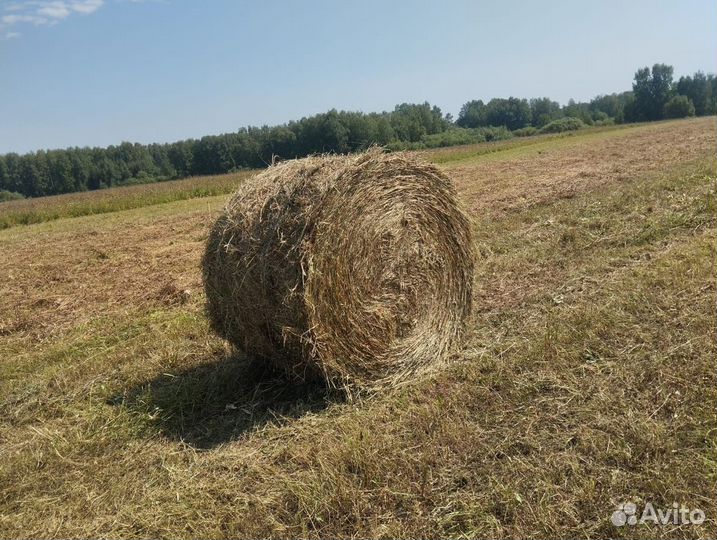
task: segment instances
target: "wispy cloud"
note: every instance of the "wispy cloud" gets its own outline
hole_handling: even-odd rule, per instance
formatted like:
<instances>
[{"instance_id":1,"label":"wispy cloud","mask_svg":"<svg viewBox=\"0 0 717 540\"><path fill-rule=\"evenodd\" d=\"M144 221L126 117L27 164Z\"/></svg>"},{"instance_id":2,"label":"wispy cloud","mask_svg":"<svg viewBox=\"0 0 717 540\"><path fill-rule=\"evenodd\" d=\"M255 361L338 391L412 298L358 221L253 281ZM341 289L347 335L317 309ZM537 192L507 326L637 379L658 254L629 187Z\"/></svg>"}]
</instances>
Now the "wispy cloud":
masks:
<instances>
[{"instance_id":1,"label":"wispy cloud","mask_svg":"<svg viewBox=\"0 0 717 540\"><path fill-rule=\"evenodd\" d=\"M106 0L24 0L9 4L4 7L4 13L0 18L0 30L7 29L20 24L31 24L35 26L52 26L74 14L90 14L101 8ZM5 33L6 40L21 36L19 32L9 31Z\"/></svg>"},{"instance_id":2,"label":"wispy cloud","mask_svg":"<svg viewBox=\"0 0 717 540\"><path fill-rule=\"evenodd\" d=\"M104 0L83 0L79 1L71 2L70 6L73 11L81 13L86 14L92 13L102 7L104 3Z\"/></svg>"},{"instance_id":3,"label":"wispy cloud","mask_svg":"<svg viewBox=\"0 0 717 540\"><path fill-rule=\"evenodd\" d=\"M47 27L52 26L76 14L83 15L89 15L103 7L109 0L13 0L0 7L0 39L4 38L6 40L19 38L22 34L13 28L19 25L33 25L39 27ZM130 3L134 4L151 3L168 3L168 0L113 0L117 3Z\"/></svg>"},{"instance_id":4,"label":"wispy cloud","mask_svg":"<svg viewBox=\"0 0 717 540\"><path fill-rule=\"evenodd\" d=\"M31 15L14 14L3 16L0 20L3 24L9 26L20 23L31 23L36 25L45 24L49 22L46 18L38 15Z\"/></svg>"},{"instance_id":5,"label":"wispy cloud","mask_svg":"<svg viewBox=\"0 0 717 540\"><path fill-rule=\"evenodd\" d=\"M63 19L68 16L71 12L69 7L65 3L61 1L53 1L37 9L36 13L40 16L47 17L51 19Z\"/></svg>"}]
</instances>

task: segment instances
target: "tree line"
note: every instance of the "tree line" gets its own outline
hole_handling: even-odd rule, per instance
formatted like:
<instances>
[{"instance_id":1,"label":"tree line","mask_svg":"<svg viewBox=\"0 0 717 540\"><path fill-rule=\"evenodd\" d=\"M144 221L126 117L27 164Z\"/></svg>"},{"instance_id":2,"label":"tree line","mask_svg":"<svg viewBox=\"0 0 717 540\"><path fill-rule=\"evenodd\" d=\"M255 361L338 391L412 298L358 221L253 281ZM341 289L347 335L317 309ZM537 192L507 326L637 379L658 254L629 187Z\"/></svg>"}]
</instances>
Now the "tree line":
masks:
<instances>
[{"instance_id":1,"label":"tree line","mask_svg":"<svg viewBox=\"0 0 717 540\"><path fill-rule=\"evenodd\" d=\"M570 101L564 106L546 97L533 99L495 98L487 102L472 100L464 104L456 120L430 103L397 105L391 112L368 113L333 110L277 126L245 127L236 132L163 144L142 144L125 142L105 148L74 148L34 152L22 155L11 153L0 156L0 197L34 197L202 175L210 175L266 166L277 157L284 159L325 152L347 153L362 150L373 144L385 146L392 150L444 146L556 131L588 125L661 120L671 118L717 114L717 80L714 75L700 72L673 81L673 66L656 64L651 68L641 68L636 72L631 91L598 96L588 102Z\"/></svg>"}]
</instances>

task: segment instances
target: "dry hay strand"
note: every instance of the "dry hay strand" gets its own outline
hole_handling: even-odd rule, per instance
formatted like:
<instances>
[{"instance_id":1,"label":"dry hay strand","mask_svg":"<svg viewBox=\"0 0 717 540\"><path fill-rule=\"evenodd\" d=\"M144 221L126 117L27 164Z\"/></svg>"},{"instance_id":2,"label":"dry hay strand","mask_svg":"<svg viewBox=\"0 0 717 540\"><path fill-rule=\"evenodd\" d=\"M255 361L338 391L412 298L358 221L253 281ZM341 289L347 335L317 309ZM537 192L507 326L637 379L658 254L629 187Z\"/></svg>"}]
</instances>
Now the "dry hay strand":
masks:
<instances>
[{"instance_id":1,"label":"dry hay strand","mask_svg":"<svg viewBox=\"0 0 717 540\"><path fill-rule=\"evenodd\" d=\"M398 384L442 364L457 346L471 308L473 258L469 221L459 207L452 183L440 170L405 153L385 154L377 149L354 156L318 156L276 164L242 185L233 196L211 231L202 265L209 315L214 330L249 356L263 358L296 377L307 379L321 377L332 387L347 389L372 389Z\"/></svg>"}]
</instances>

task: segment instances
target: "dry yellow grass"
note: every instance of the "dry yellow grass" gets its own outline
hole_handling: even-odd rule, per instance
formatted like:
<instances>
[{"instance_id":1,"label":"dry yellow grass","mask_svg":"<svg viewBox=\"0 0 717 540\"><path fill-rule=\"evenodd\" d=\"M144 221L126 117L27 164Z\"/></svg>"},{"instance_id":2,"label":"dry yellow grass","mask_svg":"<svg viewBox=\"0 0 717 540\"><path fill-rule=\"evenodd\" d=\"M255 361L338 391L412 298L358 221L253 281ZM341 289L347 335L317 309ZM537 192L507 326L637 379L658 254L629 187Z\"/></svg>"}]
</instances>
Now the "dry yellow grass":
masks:
<instances>
[{"instance_id":1,"label":"dry yellow grass","mask_svg":"<svg viewBox=\"0 0 717 540\"><path fill-rule=\"evenodd\" d=\"M205 237L225 197L190 200L103 215L61 220L0 231L0 369L0 537L562 537L696 538L717 536L714 488L717 477L717 348L715 342L715 119L709 118L581 135L445 162L458 175L461 196L473 213L475 247L479 254L473 291L475 309L465 349L444 371L374 399L347 403L315 386L288 386L230 355L210 331L203 313L199 262ZM705 510L708 520L700 526L612 527L609 515L626 499L668 508L676 501Z\"/></svg>"}]
</instances>

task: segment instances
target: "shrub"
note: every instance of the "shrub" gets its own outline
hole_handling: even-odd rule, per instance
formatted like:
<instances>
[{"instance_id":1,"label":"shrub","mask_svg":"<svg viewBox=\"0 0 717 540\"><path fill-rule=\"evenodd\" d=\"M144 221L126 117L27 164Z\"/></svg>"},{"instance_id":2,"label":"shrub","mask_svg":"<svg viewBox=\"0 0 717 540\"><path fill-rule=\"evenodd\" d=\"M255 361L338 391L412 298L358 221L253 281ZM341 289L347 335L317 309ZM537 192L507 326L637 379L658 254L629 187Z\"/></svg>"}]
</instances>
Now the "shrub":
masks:
<instances>
[{"instance_id":1,"label":"shrub","mask_svg":"<svg viewBox=\"0 0 717 540\"><path fill-rule=\"evenodd\" d=\"M540 133L557 133L576 130L584 128L585 124L581 119L574 117L565 117L553 121L540 129Z\"/></svg>"},{"instance_id":2,"label":"shrub","mask_svg":"<svg viewBox=\"0 0 717 540\"><path fill-rule=\"evenodd\" d=\"M394 141L385 146L389 151L410 150L420 150L430 148L435 148L471 144L508 139L514 135L504 126L497 127L489 126L491 127L471 128L453 128L439 133L428 135L424 135L418 142Z\"/></svg>"},{"instance_id":3,"label":"shrub","mask_svg":"<svg viewBox=\"0 0 717 540\"><path fill-rule=\"evenodd\" d=\"M598 120L593 123L593 126L601 126L614 125L616 120L612 118L608 118L604 120Z\"/></svg>"},{"instance_id":4,"label":"shrub","mask_svg":"<svg viewBox=\"0 0 717 540\"><path fill-rule=\"evenodd\" d=\"M695 108L691 100L687 96L681 95L676 95L669 100L664 106L664 116L667 118L682 118L695 116Z\"/></svg>"},{"instance_id":5,"label":"shrub","mask_svg":"<svg viewBox=\"0 0 717 540\"><path fill-rule=\"evenodd\" d=\"M537 134L539 130L536 128L532 126L526 126L528 127L521 128L513 131L513 135L517 137L522 137L531 136Z\"/></svg>"},{"instance_id":6,"label":"shrub","mask_svg":"<svg viewBox=\"0 0 717 540\"><path fill-rule=\"evenodd\" d=\"M422 138L421 142L425 148L433 148L477 143L486 141L484 136L480 133L478 129L472 129L458 128L448 130L444 132L426 136Z\"/></svg>"},{"instance_id":7,"label":"shrub","mask_svg":"<svg viewBox=\"0 0 717 540\"><path fill-rule=\"evenodd\" d=\"M486 141L495 141L509 139L513 137L513 133L505 126L489 126L487 127L479 128L478 127L476 131L480 132L483 136Z\"/></svg>"},{"instance_id":8,"label":"shrub","mask_svg":"<svg viewBox=\"0 0 717 540\"><path fill-rule=\"evenodd\" d=\"M421 142L413 142L394 140L396 141L389 142L385 147L389 152L411 150L418 150L425 149L425 145Z\"/></svg>"},{"instance_id":9,"label":"shrub","mask_svg":"<svg viewBox=\"0 0 717 540\"><path fill-rule=\"evenodd\" d=\"M25 197L19 193L6 190L0 190L0 202L16 200L24 199Z\"/></svg>"}]
</instances>

